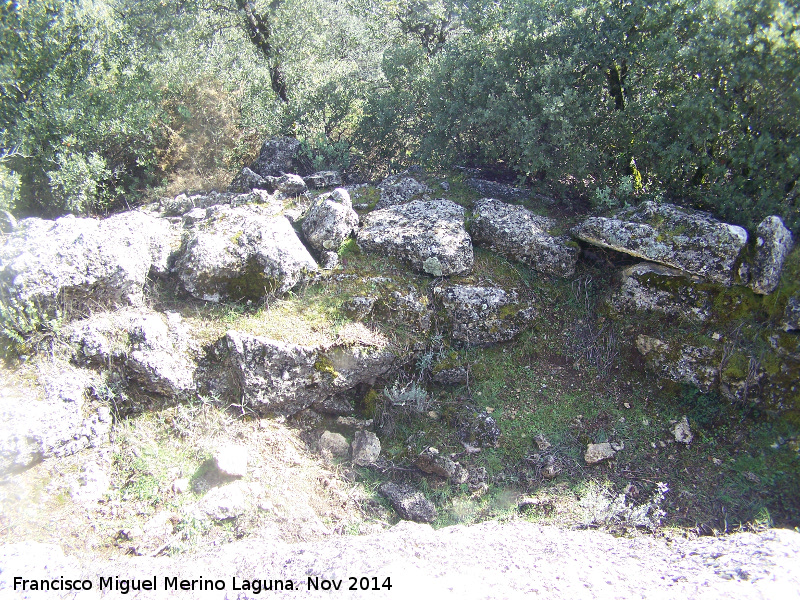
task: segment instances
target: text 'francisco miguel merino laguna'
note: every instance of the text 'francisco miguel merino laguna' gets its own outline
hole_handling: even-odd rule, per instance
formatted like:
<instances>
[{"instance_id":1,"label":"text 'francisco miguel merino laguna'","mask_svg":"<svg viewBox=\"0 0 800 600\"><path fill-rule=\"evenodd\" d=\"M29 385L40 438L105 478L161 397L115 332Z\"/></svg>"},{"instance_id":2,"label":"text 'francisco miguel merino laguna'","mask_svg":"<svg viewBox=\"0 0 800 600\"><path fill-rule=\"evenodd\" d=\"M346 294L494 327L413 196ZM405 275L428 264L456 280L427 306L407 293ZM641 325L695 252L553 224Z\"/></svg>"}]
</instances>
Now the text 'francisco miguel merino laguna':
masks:
<instances>
[{"instance_id":1,"label":"text 'francisco miguel merino laguna'","mask_svg":"<svg viewBox=\"0 0 800 600\"><path fill-rule=\"evenodd\" d=\"M100 577L98 583L99 591L114 591L123 594L136 591L219 591L227 589L225 579L209 579L201 577L197 579L180 579L176 577L163 576L163 586L159 589L157 576L144 579L125 579L116 577ZM232 577L230 589L234 591L248 591L256 595L264 591L287 591L303 589L309 590L342 590L343 580L330 580L317 577L308 577L306 582L295 582L290 579L248 579ZM94 582L89 579L70 579L62 576L48 579L31 579L15 576L13 580L13 591L85 591L94 589ZM349 590L391 590L390 578L386 577L380 585L378 577L349 577Z\"/></svg>"}]
</instances>

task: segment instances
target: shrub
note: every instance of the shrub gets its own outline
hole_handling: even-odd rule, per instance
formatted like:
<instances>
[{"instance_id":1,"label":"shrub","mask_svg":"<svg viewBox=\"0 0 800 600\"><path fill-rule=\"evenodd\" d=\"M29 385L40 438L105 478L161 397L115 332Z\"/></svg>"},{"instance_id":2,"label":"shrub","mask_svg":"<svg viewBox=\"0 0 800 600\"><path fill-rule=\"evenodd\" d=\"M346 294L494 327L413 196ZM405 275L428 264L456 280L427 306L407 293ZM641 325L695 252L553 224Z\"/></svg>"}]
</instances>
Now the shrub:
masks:
<instances>
[{"instance_id":1,"label":"shrub","mask_svg":"<svg viewBox=\"0 0 800 600\"><path fill-rule=\"evenodd\" d=\"M647 502L638 505L629 504L624 493L615 495L611 490L609 483L599 484L591 480L586 492L579 504L583 512L583 524L588 525L605 525L622 524L634 527L642 527L652 530L657 528L666 514L660 507L668 490L667 484L658 482L652 496Z\"/></svg>"},{"instance_id":2,"label":"shrub","mask_svg":"<svg viewBox=\"0 0 800 600\"><path fill-rule=\"evenodd\" d=\"M390 387L384 388L381 401L376 410L376 424L387 436L394 433L398 423L409 421L415 415L422 414L431 408L431 402L428 392L414 381L402 385L397 381Z\"/></svg>"},{"instance_id":3,"label":"shrub","mask_svg":"<svg viewBox=\"0 0 800 600\"><path fill-rule=\"evenodd\" d=\"M103 203L102 184L111 174L107 167L105 159L95 152L87 157L77 152L57 153L55 161L58 168L47 172L53 197L56 203L68 211L74 213L82 213L93 212L97 209L102 208Z\"/></svg>"}]
</instances>

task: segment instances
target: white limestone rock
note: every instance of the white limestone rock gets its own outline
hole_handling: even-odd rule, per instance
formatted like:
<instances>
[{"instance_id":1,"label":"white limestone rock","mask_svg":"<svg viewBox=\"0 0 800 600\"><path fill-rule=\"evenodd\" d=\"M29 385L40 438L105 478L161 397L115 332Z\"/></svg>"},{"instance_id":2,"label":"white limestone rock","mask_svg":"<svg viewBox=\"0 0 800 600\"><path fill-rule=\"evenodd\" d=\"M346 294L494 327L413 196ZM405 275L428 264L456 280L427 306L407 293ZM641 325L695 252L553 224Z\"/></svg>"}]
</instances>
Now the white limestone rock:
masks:
<instances>
[{"instance_id":1,"label":"white limestone rock","mask_svg":"<svg viewBox=\"0 0 800 600\"><path fill-rule=\"evenodd\" d=\"M598 444L588 444L588 446L584 456L585 462L590 465L599 463L600 462L614 457L616 453L609 442L603 442Z\"/></svg>"},{"instance_id":2,"label":"white limestone rock","mask_svg":"<svg viewBox=\"0 0 800 600\"><path fill-rule=\"evenodd\" d=\"M254 206L233 207L219 206L209 209L207 218L188 228L182 250L174 268L186 292L197 298L217 302L225 300L258 300L272 294L283 294L317 270L317 264L300 241L288 220L283 217L273 217L267 210Z\"/></svg>"},{"instance_id":3,"label":"white limestone rock","mask_svg":"<svg viewBox=\"0 0 800 600\"><path fill-rule=\"evenodd\" d=\"M464 227L464 208L450 201L441 199L430 201L415 201L372 212L364 218L363 226L357 236L358 245L366 251L390 255L408 262L412 269L438 277L471 272L474 260L471 240Z\"/></svg>"},{"instance_id":4,"label":"white limestone rock","mask_svg":"<svg viewBox=\"0 0 800 600\"><path fill-rule=\"evenodd\" d=\"M579 252L577 244L566 235L554 235L550 233L558 227L558 223L553 219L535 214L523 207L507 204L491 198L485 198L476 203L470 231L476 244L487 247L507 257L527 264L537 271L562 277L570 277L574 274Z\"/></svg>"},{"instance_id":5,"label":"white limestone rock","mask_svg":"<svg viewBox=\"0 0 800 600\"><path fill-rule=\"evenodd\" d=\"M317 197L313 202L302 224L302 231L305 238L312 247L319 252L330 251L336 251L339 247L354 231L358 227L359 219L358 215L353 209L349 194L345 188L337 188L331 192Z\"/></svg>"},{"instance_id":6,"label":"white limestone rock","mask_svg":"<svg viewBox=\"0 0 800 600\"><path fill-rule=\"evenodd\" d=\"M760 294L770 294L778 287L785 260L793 248L793 241L791 232L785 227L781 219L776 216L771 216L764 219L757 227L756 253L749 270L750 280L748 284L753 291Z\"/></svg>"}]
</instances>

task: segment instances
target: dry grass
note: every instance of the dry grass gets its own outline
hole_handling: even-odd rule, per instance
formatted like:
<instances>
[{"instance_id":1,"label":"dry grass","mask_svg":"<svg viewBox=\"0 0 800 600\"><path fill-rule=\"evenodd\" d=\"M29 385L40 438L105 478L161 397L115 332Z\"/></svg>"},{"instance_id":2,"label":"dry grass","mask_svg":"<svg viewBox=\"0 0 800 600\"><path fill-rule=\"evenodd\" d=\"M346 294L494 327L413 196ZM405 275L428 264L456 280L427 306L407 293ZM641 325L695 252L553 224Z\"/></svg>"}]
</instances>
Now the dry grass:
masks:
<instances>
[{"instance_id":1,"label":"dry grass","mask_svg":"<svg viewBox=\"0 0 800 600\"><path fill-rule=\"evenodd\" d=\"M328 310L313 303L309 303L298 297L291 297L286 299L280 299L259 308L236 305L202 305L194 303L184 306L180 311L191 331L192 337L204 343L212 343L224 336L226 331L234 330L265 337L288 343L310 346L317 345L332 345L337 339L342 323L333 310Z\"/></svg>"},{"instance_id":2,"label":"dry grass","mask_svg":"<svg viewBox=\"0 0 800 600\"><path fill-rule=\"evenodd\" d=\"M213 190L222 191L226 190L237 173L235 169L221 167L211 169L183 169L172 172L164 184L158 188L158 196L173 197L186 192L209 192Z\"/></svg>"},{"instance_id":3,"label":"dry grass","mask_svg":"<svg viewBox=\"0 0 800 600\"><path fill-rule=\"evenodd\" d=\"M66 552L110 556L122 553L152 554L190 551L201 546L267 533L287 542L309 541L328 535L382 527L379 522L371 526L361 508L366 499L361 487L348 482L342 467L319 458L301 438L300 431L278 420L238 421L220 408L201 403L190 406L182 405L136 417L116 424L112 446L42 463L25 472L8 478L0 491L1 522L0 543L22 538L62 545ZM216 448L228 443L244 445L249 451L248 475L243 480L247 494L247 511L235 520L215 522L196 519L191 507L213 488L224 483L209 461ZM101 465L111 476L111 487L101 502L79 503L70 494L84 465L91 460ZM172 491L172 482L182 477L191 479L190 491L179 495Z\"/></svg>"}]
</instances>

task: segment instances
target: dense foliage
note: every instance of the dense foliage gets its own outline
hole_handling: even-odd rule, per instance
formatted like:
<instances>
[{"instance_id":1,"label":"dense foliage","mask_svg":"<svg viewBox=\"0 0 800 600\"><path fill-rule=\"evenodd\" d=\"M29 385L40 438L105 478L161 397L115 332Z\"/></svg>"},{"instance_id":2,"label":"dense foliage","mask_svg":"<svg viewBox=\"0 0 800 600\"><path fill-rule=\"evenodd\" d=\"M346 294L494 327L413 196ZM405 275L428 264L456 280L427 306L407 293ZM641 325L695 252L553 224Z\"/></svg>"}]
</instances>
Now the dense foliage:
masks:
<instances>
[{"instance_id":1,"label":"dense foliage","mask_svg":"<svg viewBox=\"0 0 800 600\"><path fill-rule=\"evenodd\" d=\"M647 195L714 210L722 217L751 227L767 214L780 214L795 231L800 231L800 9L797 0L566 0L555 3L538 0L129 0L4 0L0 57L0 199L20 214L100 211L135 199L139 191L190 170L199 179L211 179L219 168L239 166L263 137L280 133L300 137L319 165L349 166L353 157L375 174L417 163L440 167L461 164L501 166L510 175L569 199L581 198L612 206Z\"/></svg>"}]
</instances>

